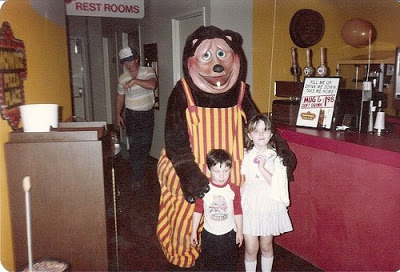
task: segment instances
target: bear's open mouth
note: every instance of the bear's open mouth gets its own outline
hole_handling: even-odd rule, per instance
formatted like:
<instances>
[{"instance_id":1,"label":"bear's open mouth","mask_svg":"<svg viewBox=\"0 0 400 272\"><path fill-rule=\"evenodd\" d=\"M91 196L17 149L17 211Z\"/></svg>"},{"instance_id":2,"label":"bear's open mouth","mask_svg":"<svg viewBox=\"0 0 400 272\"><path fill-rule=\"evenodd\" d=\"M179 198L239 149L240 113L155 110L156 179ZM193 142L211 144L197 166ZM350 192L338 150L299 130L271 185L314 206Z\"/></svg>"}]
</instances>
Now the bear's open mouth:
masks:
<instances>
[{"instance_id":1,"label":"bear's open mouth","mask_svg":"<svg viewBox=\"0 0 400 272\"><path fill-rule=\"evenodd\" d=\"M217 77L211 76L203 76L203 79L206 81L211 85L218 87L220 87L224 85L228 82L229 78L230 77L226 74L223 76L215 76Z\"/></svg>"}]
</instances>

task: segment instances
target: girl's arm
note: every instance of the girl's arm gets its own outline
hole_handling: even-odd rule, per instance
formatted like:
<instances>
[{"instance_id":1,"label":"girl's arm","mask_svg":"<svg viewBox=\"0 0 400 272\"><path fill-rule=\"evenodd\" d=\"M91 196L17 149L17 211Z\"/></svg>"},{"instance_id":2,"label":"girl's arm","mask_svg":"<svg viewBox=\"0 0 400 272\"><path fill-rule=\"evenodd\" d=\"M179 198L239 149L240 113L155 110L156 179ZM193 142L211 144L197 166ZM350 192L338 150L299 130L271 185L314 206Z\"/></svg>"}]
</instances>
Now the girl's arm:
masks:
<instances>
[{"instance_id":1,"label":"girl's arm","mask_svg":"<svg viewBox=\"0 0 400 272\"><path fill-rule=\"evenodd\" d=\"M194 212L192 218L192 224L191 241L191 245L194 246L198 245L198 241L197 232L199 225L202 214L197 212Z\"/></svg>"},{"instance_id":2,"label":"girl's arm","mask_svg":"<svg viewBox=\"0 0 400 272\"><path fill-rule=\"evenodd\" d=\"M238 215L234 215L234 218L236 226L236 244L238 244L240 248L241 244L242 246L243 238L243 218L242 214L236 214Z\"/></svg>"},{"instance_id":3,"label":"girl's arm","mask_svg":"<svg viewBox=\"0 0 400 272\"><path fill-rule=\"evenodd\" d=\"M267 183L271 185L272 174L265 168L266 160L264 156L261 155L256 157L258 160L258 168L263 176Z\"/></svg>"}]
</instances>

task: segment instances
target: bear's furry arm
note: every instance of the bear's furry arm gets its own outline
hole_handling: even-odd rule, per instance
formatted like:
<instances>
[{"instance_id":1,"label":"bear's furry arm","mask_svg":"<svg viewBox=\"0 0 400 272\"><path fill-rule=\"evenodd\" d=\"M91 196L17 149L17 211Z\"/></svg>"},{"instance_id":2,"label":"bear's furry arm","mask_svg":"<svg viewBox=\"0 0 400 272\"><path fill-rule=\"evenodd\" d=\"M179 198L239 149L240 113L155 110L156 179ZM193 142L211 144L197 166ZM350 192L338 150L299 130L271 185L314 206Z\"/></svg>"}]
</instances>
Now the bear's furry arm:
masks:
<instances>
[{"instance_id":1,"label":"bear's furry arm","mask_svg":"<svg viewBox=\"0 0 400 272\"><path fill-rule=\"evenodd\" d=\"M252 118L253 116L258 114L259 113L259 109L258 108L254 102L251 96L248 85L246 85L246 90L245 94L243 98L242 104L242 108L246 115L246 119L248 120Z\"/></svg>"},{"instance_id":2,"label":"bear's furry arm","mask_svg":"<svg viewBox=\"0 0 400 272\"><path fill-rule=\"evenodd\" d=\"M180 184L186 200L189 202L193 202L196 197L202 197L207 190L208 186L208 179L202 172L195 161L195 159L190 144L185 113L187 107L187 103L185 95L180 83L179 81L176 85L169 98L168 103L165 126L165 145L166 155L172 163L177 174L180 180Z\"/></svg>"},{"instance_id":3,"label":"bear's furry arm","mask_svg":"<svg viewBox=\"0 0 400 272\"><path fill-rule=\"evenodd\" d=\"M194 161L194 156L191 149L190 144L186 119L185 112L187 105L186 99L182 88L180 84L181 83L177 83L172 92L169 98L168 102L166 118L165 125L165 147L167 156L174 166L178 166L180 164L185 161Z\"/></svg>"}]
</instances>

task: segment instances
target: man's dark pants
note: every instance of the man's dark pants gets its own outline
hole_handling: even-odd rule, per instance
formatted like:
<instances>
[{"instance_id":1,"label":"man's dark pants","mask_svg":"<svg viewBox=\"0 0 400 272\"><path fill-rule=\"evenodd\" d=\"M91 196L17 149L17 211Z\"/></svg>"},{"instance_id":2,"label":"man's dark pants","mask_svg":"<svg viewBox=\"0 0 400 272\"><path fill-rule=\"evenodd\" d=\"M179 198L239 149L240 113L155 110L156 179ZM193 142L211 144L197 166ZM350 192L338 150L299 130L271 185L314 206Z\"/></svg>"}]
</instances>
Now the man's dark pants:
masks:
<instances>
[{"instance_id":1,"label":"man's dark pants","mask_svg":"<svg viewBox=\"0 0 400 272\"><path fill-rule=\"evenodd\" d=\"M125 115L125 124L130 146L129 153L130 160L132 168L132 186L142 183L147 169L147 161L151 148L153 135L154 123L154 110L144 111L133 111L126 108Z\"/></svg>"}]
</instances>

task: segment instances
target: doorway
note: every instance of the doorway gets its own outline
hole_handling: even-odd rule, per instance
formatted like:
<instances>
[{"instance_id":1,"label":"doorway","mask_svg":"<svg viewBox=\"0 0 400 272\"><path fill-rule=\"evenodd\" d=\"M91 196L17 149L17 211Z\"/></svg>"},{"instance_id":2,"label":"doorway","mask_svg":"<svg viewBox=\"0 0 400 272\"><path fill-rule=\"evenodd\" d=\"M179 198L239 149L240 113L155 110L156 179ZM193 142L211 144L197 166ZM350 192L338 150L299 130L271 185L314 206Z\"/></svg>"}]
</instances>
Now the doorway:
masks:
<instances>
[{"instance_id":1,"label":"doorway","mask_svg":"<svg viewBox=\"0 0 400 272\"><path fill-rule=\"evenodd\" d=\"M72 80L73 114L73 118L77 121L87 121L91 119L91 114L90 105L91 101L88 83L86 54L85 39L81 37L69 37L69 51L71 66Z\"/></svg>"},{"instance_id":2,"label":"doorway","mask_svg":"<svg viewBox=\"0 0 400 272\"><path fill-rule=\"evenodd\" d=\"M207 25L206 18L206 11L204 7L189 13L181 15L176 18L172 19L172 32L173 54L173 82L177 82L183 76L182 69L182 56L185 43L187 37L195 31L198 27Z\"/></svg>"}]
</instances>

